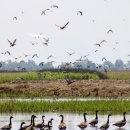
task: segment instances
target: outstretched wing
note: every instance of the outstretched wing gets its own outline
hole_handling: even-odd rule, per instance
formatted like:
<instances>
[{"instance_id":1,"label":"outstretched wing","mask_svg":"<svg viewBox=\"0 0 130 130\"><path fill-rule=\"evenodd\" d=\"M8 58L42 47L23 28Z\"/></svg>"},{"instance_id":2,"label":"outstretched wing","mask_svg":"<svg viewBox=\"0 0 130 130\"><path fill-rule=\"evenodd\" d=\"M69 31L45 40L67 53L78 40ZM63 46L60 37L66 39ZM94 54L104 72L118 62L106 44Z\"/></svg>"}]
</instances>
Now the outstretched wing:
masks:
<instances>
[{"instance_id":1,"label":"outstretched wing","mask_svg":"<svg viewBox=\"0 0 130 130\"><path fill-rule=\"evenodd\" d=\"M65 27L70 23L68 22L63 26Z\"/></svg>"},{"instance_id":2,"label":"outstretched wing","mask_svg":"<svg viewBox=\"0 0 130 130\"><path fill-rule=\"evenodd\" d=\"M13 44L7 39L11 46Z\"/></svg>"},{"instance_id":3,"label":"outstretched wing","mask_svg":"<svg viewBox=\"0 0 130 130\"><path fill-rule=\"evenodd\" d=\"M16 41L16 38L13 43L14 45Z\"/></svg>"}]
</instances>

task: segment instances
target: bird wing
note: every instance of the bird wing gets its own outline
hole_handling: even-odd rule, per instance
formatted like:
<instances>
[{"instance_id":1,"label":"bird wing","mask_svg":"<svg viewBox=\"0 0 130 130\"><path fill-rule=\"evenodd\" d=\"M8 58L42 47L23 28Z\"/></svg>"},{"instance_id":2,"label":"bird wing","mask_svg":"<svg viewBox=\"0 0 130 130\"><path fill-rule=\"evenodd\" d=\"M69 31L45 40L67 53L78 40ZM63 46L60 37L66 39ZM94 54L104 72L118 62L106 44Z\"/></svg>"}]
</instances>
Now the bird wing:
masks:
<instances>
[{"instance_id":1,"label":"bird wing","mask_svg":"<svg viewBox=\"0 0 130 130\"><path fill-rule=\"evenodd\" d=\"M93 120L88 123L90 124L95 124L99 121L97 119L93 119ZM95 72L94 72L95 74L97 73Z\"/></svg>"},{"instance_id":2,"label":"bird wing","mask_svg":"<svg viewBox=\"0 0 130 130\"><path fill-rule=\"evenodd\" d=\"M63 26L65 27L70 23L68 22Z\"/></svg>"},{"instance_id":3,"label":"bird wing","mask_svg":"<svg viewBox=\"0 0 130 130\"><path fill-rule=\"evenodd\" d=\"M16 41L16 38L13 43L14 45Z\"/></svg>"},{"instance_id":4,"label":"bird wing","mask_svg":"<svg viewBox=\"0 0 130 130\"><path fill-rule=\"evenodd\" d=\"M124 124L124 120L121 120L117 122L112 125L116 125L117 126L122 124L123 122Z\"/></svg>"},{"instance_id":5,"label":"bird wing","mask_svg":"<svg viewBox=\"0 0 130 130\"><path fill-rule=\"evenodd\" d=\"M3 129L12 128L10 127L12 126L8 124L6 125L5 125L2 127L0 128Z\"/></svg>"},{"instance_id":6,"label":"bird wing","mask_svg":"<svg viewBox=\"0 0 130 130\"><path fill-rule=\"evenodd\" d=\"M55 24L55 26L60 27L62 26L59 26Z\"/></svg>"},{"instance_id":7,"label":"bird wing","mask_svg":"<svg viewBox=\"0 0 130 130\"><path fill-rule=\"evenodd\" d=\"M7 39L11 46L13 44Z\"/></svg>"}]
</instances>

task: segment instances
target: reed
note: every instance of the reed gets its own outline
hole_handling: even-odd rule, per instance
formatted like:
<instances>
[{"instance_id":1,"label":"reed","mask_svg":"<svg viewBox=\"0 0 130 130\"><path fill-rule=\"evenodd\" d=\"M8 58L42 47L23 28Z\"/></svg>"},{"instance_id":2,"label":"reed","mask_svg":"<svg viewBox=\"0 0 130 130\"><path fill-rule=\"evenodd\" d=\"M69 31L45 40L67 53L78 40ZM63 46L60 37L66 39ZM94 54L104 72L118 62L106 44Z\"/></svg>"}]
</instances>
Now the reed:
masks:
<instances>
[{"instance_id":1,"label":"reed","mask_svg":"<svg viewBox=\"0 0 130 130\"><path fill-rule=\"evenodd\" d=\"M68 112L72 113L79 112L85 112L85 111L89 112L93 112L97 110L98 110L102 113L109 113L110 111L113 113L122 113L122 112L130 110L130 100L98 100L80 101L73 101L75 100L67 101L38 101L34 100L30 101L20 101L13 100L9 101L1 101L0 104L0 112L2 113L6 112L13 113L22 112L26 113L39 112L52 112L56 110L58 110L55 112Z\"/></svg>"}]
</instances>

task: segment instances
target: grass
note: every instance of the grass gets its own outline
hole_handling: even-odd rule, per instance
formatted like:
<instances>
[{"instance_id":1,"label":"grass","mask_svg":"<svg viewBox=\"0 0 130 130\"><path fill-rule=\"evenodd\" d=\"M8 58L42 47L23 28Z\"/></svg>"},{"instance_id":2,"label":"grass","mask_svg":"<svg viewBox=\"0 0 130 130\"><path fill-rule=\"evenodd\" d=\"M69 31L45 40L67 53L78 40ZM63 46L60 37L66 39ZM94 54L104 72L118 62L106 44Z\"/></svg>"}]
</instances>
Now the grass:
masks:
<instances>
[{"instance_id":1,"label":"grass","mask_svg":"<svg viewBox=\"0 0 130 130\"><path fill-rule=\"evenodd\" d=\"M17 101L13 100L11 101L1 101L0 104L0 112L3 113L8 112L13 113L22 112L26 113L25 112L29 113L34 112L51 112L56 109L58 108L58 112L68 112L72 113L79 112L77 113L86 112L96 112L94 111L98 110L102 113L106 113L106 114L110 112L111 111L113 113L122 113L122 112L130 110L130 101L128 100L100 100L82 101L48 101L35 101L35 100L30 102L28 101Z\"/></svg>"},{"instance_id":2,"label":"grass","mask_svg":"<svg viewBox=\"0 0 130 130\"><path fill-rule=\"evenodd\" d=\"M60 72L61 73L56 72L52 73L49 71L44 71L46 72L42 72L39 74L36 72L23 72L19 73L21 72L10 73L6 72L8 73L1 73L0 76L0 81L1 85L3 83L9 83L16 80L40 80L38 79L45 80L53 80L62 79L66 79L64 78L68 76L71 77L73 79L79 80L84 79L99 79L99 76L95 74L89 73L89 72L82 74L78 72L77 73L71 72L64 73ZM43 76L46 75L45 77Z\"/></svg>"}]
</instances>

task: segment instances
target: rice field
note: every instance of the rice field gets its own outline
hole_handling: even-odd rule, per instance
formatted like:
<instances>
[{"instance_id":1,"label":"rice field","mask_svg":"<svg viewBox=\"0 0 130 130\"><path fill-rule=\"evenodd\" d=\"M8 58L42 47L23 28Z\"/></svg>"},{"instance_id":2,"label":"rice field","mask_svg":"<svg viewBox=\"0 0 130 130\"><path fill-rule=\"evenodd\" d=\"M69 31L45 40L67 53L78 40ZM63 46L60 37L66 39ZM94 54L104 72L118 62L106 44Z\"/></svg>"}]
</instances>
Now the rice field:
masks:
<instances>
[{"instance_id":1,"label":"rice field","mask_svg":"<svg viewBox=\"0 0 130 130\"><path fill-rule=\"evenodd\" d=\"M46 72L24 72L8 73L9 72L5 73L1 73L0 76L0 84L5 83L10 83L16 80L54 80L61 79L65 79L65 77L71 77L71 79L81 80L82 79L99 79L99 76L95 74L87 72L82 74L78 72L77 73L71 72L66 73L58 72L60 73L56 72L53 72L53 73L49 71L44 71Z\"/></svg>"},{"instance_id":2,"label":"rice field","mask_svg":"<svg viewBox=\"0 0 130 130\"><path fill-rule=\"evenodd\" d=\"M129 111L130 109L130 100L98 100L80 101L57 101L37 101L34 100L30 101L18 101L12 100L14 101L1 101L0 104L0 113L6 113L4 112L15 113L19 113L25 112L23 113L40 112L63 112L74 113L76 112L81 113L86 111L92 113L98 110L102 113L109 113L110 111L113 113L121 113L125 111Z\"/></svg>"}]
</instances>

